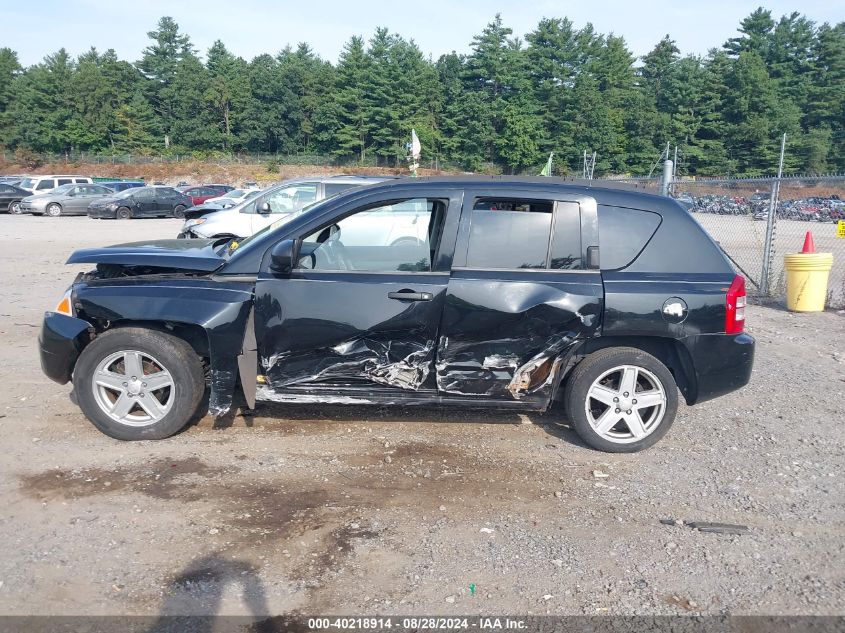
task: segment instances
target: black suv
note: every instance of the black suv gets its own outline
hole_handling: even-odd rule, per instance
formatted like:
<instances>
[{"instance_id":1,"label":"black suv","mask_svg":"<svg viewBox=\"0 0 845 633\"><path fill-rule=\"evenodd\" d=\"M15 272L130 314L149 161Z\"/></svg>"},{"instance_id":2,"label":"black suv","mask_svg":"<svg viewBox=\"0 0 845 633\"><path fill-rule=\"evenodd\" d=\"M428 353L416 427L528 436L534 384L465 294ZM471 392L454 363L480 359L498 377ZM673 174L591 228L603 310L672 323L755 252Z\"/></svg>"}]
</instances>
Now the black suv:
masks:
<instances>
[{"instance_id":1,"label":"black suv","mask_svg":"<svg viewBox=\"0 0 845 633\"><path fill-rule=\"evenodd\" d=\"M718 247L673 199L639 193L566 184L554 179L422 178L387 182L348 191L284 219L245 240L169 240L76 251L67 263L97 263L96 270L80 275L54 310L46 314L40 338L42 370L57 383L73 382L73 397L87 417L104 433L123 440L163 438L178 432L198 411L207 388L209 413L219 416L229 410L238 391L250 408L256 402L443 405L542 410L561 399L576 431L594 448L616 452L639 451L666 434L676 415L679 389L689 405L733 391L748 383L755 341L744 332L745 286Z\"/></svg>"}]
</instances>

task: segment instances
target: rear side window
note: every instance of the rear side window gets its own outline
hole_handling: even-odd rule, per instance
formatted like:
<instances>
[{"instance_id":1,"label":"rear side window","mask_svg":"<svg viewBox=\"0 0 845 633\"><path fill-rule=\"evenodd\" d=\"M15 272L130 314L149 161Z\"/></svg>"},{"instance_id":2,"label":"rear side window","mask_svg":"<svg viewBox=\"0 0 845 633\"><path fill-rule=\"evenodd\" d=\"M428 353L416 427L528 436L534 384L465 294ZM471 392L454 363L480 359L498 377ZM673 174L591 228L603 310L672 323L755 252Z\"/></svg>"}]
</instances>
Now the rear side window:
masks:
<instances>
[{"instance_id":1,"label":"rear side window","mask_svg":"<svg viewBox=\"0 0 845 633\"><path fill-rule=\"evenodd\" d=\"M548 200L489 197L476 199L471 212L470 231L467 255L467 267L482 269L578 269L582 268L580 253L580 212L577 204L559 203L555 212L555 202Z\"/></svg>"},{"instance_id":2,"label":"rear side window","mask_svg":"<svg viewBox=\"0 0 845 633\"><path fill-rule=\"evenodd\" d=\"M37 190L41 190L50 189L54 188L54 179L44 179L40 180L35 188Z\"/></svg>"},{"instance_id":3,"label":"rear side window","mask_svg":"<svg viewBox=\"0 0 845 633\"><path fill-rule=\"evenodd\" d=\"M325 191L325 197L327 198L335 195L341 192L356 186L355 184L349 183L325 183L324 187Z\"/></svg>"},{"instance_id":4,"label":"rear side window","mask_svg":"<svg viewBox=\"0 0 845 633\"><path fill-rule=\"evenodd\" d=\"M605 270L624 268L632 263L643 249L654 234L661 222L661 218L659 214L643 210L612 206L598 205L598 217L601 260L601 268Z\"/></svg>"},{"instance_id":5,"label":"rear side window","mask_svg":"<svg viewBox=\"0 0 845 633\"><path fill-rule=\"evenodd\" d=\"M58 186L61 186L67 184L71 184L73 183L73 179L69 178L61 178L57 180Z\"/></svg>"},{"instance_id":6,"label":"rear side window","mask_svg":"<svg viewBox=\"0 0 845 633\"><path fill-rule=\"evenodd\" d=\"M90 179L86 178L77 178L73 180L76 183L88 183Z\"/></svg>"}]
</instances>

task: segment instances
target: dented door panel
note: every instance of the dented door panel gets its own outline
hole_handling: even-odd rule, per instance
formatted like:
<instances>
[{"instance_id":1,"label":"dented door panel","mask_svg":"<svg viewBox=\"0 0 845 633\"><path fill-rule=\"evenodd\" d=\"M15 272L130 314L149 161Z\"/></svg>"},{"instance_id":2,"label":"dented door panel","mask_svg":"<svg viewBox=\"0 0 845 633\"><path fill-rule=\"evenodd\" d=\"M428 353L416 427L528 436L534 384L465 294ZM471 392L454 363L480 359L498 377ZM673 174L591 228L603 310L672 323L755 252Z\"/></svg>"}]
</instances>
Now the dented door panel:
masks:
<instances>
[{"instance_id":1,"label":"dented door panel","mask_svg":"<svg viewBox=\"0 0 845 633\"><path fill-rule=\"evenodd\" d=\"M257 287L256 320L256 336L259 343L259 359L269 392L309 384L355 385L367 382L415 391L425 386L433 367L438 323L443 304L448 274L401 274L391 275L331 272L295 271L290 279L260 278ZM429 294L431 299L423 301L394 300L387 295L407 289Z\"/></svg>"},{"instance_id":2,"label":"dented door panel","mask_svg":"<svg viewBox=\"0 0 845 633\"><path fill-rule=\"evenodd\" d=\"M479 188L465 192L452 272L442 318L436 368L437 388L445 396L490 398L502 401L521 401L527 405L544 408L550 403L559 369L581 342L598 333L603 309L603 285L600 271L585 269L589 249L598 247L597 208L595 199L586 195L561 196L559 191L536 189L498 191ZM533 201L549 201L554 203L549 232L546 268L492 269L470 268L468 253L471 236L472 211L476 200L497 197ZM561 268L556 256L558 236L568 237L577 259L579 243L582 269Z\"/></svg>"},{"instance_id":3,"label":"dented door panel","mask_svg":"<svg viewBox=\"0 0 845 633\"><path fill-rule=\"evenodd\" d=\"M601 278L599 272L521 271L479 271L462 269L453 271L444 307L437 361L437 387L444 394L545 402L550 398L557 364L568 355L579 342L594 335L599 326L603 303Z\"/></svg>"}]
</instances>

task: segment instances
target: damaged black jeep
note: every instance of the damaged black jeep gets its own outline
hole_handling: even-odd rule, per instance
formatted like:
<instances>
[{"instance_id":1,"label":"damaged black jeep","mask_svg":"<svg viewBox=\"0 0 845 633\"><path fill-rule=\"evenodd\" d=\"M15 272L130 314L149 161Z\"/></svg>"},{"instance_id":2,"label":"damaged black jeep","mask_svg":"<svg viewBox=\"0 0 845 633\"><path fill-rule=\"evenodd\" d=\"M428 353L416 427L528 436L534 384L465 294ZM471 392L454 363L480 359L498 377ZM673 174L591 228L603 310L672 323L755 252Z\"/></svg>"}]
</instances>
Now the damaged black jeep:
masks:
<instances>
[{"instance_id":1,"label":"damaged black jeep","mask_svg":"<svg viewBox=\"0 0 845 633\"><path fill-rule=\"evenodd\" d=\"M745 286L720 250L690 215L671 199L630 191L565 184L554 179L402 179L353 190L316 204L239 243L229 240L169 240L76 251L68 263L96 263L96 269L77 278L55 310L46 313L40 339L42 370L57 383L73 382L73 397L87 417L104 433L122 440L163 438L180 431L206 401L211 415L227 413L238 390L250 408L257 402L435 405L544 410L560 399L572 424L584 440L601 451L630 452L650 446L666 433L675 418L679 391L690 405L745 386L752 369L754 342L744 331Z\"/></svg>"}]
</instances>

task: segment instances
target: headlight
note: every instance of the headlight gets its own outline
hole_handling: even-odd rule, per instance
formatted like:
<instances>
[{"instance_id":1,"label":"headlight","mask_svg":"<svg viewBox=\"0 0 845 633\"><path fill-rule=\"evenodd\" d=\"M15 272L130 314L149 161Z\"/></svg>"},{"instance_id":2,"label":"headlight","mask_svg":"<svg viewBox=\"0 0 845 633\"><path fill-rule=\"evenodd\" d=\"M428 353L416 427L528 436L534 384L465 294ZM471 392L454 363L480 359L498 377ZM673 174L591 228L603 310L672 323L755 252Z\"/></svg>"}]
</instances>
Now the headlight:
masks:
<instances>
[{"instance_id":1,"label":"headlight","mask_svg":"<svg viewBox=\"0 0 845 633\"><path fill-rule=\"evenodd\" d=\"M54 311L57 313L69 316L74 316L72 301L72 288L69 288L58 303Z\"/></svg>"},{"instance_id":2,"label":"headlight","mask_svg":"<svg viewBox=\"0 0 845 633\"><path fill-rule=\"evenodd\" d=\"M185 221L183 228L186 229L205 223L207 220L207 218L198 218L194 219L190 219Z\"/></svg>"}]
</instances>

